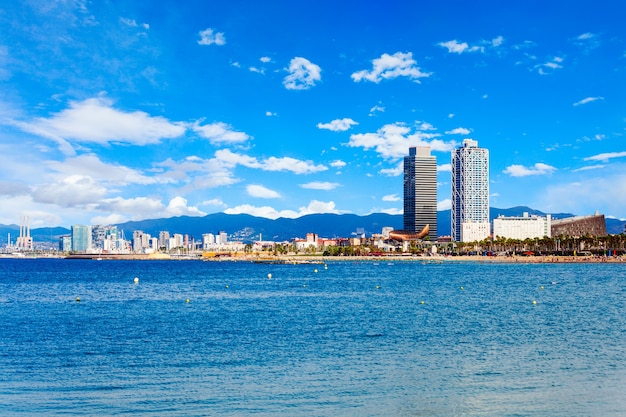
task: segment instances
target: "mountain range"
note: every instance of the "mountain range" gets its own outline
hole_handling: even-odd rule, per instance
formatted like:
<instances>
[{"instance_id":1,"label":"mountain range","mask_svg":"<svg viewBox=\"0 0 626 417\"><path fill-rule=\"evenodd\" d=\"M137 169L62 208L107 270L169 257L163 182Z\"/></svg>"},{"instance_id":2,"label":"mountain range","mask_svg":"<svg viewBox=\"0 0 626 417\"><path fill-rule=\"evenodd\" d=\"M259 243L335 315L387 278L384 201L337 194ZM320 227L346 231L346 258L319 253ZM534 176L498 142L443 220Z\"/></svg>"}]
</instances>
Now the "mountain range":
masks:
<instances>
[{"instance_id":1,"label":"mountain range","mask_svg":"<svg viewBox=\"0 0 626 417\"><path fill-rule=\"evenodd\" d=\"M293 219L287 218L270 219L243 214L233 215L217 213L201 217L184 216L126 222L115 226L124 231L126 239L131 240L133 231L140 230L157 238L160 231L168 231L172 233L186 234L199 241L204 233L216 234L221 231L227 232L230 240L235 240L248 242L259 240L286 241L296 238L305 238L307 233L315 233L324 238L349 237L364 234L369 237L374 233L380 233L383 227L389 226L397 230L403 228L403 216L378 213L362 216L351 214L312 214ZM49 243L55 246L60 236L70 234L70 229L62 227L45 227L30 230L35 243ZM505 209L490 208L491 221L500 215L509 216L521 216L524 212L545 217L546 213L522 206ZM438 211L438 236L451 235L451 210ZM0 225L0 245L5 245L9 233L13 242L19 234L19 225ZM626 221L612 218L606 218L607 234L619 234L625 231ZM569 213L550 213L553 219L560 219L575 216Z\"/></svg>"}]
</instances>

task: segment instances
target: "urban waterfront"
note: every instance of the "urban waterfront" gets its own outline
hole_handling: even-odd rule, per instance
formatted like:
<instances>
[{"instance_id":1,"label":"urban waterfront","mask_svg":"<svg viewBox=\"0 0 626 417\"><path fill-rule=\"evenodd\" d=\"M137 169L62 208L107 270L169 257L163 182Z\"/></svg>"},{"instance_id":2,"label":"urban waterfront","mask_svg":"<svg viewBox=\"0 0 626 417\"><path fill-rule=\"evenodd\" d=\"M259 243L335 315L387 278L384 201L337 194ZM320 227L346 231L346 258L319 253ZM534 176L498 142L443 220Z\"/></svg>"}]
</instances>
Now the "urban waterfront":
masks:
<instances>
[{"instance_id":1,"label":"urban waterfront","mask_svg":"<svg viewBox=\"0 0 626 417\"><path fill-rule=\"evenodd\" d=\"M549 263L413 262L397 260L327 262L323 264L259 264L248 262L106 261L49 259L0 259L0 415L159 415L454 416L623 416L626 412L623 388L626 384L626 270L622 263Z\"/></svg>"}]
</instances>

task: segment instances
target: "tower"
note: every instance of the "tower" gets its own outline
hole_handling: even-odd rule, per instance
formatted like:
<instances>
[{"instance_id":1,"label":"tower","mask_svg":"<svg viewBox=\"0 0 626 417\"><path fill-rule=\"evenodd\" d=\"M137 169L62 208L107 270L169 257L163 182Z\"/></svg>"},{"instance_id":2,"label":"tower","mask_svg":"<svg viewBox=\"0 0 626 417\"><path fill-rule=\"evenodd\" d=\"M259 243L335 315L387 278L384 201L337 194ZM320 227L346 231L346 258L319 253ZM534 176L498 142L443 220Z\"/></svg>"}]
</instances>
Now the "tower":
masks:
<instances>
[{"instance_id":1,"label":"tower","mask_svg":"<svg viewBox=\"0 0 626 417\"><path fill-rule=\"evenodd\" d=\"M482 240L490 236L489 205L489 154L487 149L479 148L477 140L465 139L461 147L454 150L452 154L452 174L451 178L452 188L451 226L453 241L469 242Z\"/></svg>"},{"instance_id":2,"label":"tower","mask_svg":"<svg viewBox=\"0 0 626 417\"><path fill-rule=\"evenodd\" d=\"M436 156L431 156L430 147L410 147L409 155L404 157L404 230L413 233L420 233L427 225L429 229L428 237L434 242L437 238L437 177Z\"/></svg>"}]
</instances>

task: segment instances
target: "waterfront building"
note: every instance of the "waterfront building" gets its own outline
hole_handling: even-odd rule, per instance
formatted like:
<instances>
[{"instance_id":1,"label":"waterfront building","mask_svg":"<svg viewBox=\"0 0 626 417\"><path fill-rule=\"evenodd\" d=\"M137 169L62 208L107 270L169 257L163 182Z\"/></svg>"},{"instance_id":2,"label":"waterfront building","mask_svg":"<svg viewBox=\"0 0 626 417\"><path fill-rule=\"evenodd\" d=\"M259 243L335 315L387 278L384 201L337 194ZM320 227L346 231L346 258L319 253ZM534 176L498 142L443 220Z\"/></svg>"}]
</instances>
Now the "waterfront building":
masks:
<instances>
[{"instance_id":1,"label":"waterfront building","mask_svg":"<svg viewBox=\"0 0 626 417\"><path fill-rule=\"evenodd\" d=\"M83 253L91 251L92 245L92 230L91 226L87 225L71 225L71 243L73 252L83 252Z\"/></svg>"},{"instance_id":2,"label":"waterfront building","mask_svg":"<svg viewBox=\"0 0 626 417\"><path fill-rule=\"evenodd\" d=\"M452 173L451 178L452 190L451 225L452 237L454 241L470 242L484 239L490 236L489 203L489 154L487 149L479 148L477 140L465 139L460 147L452 151ZM463 235L464 230L467 235Z\"/></svg>"},{"instance_id":3,"label":"waterfront building","mask_svg":"<svg viewBox=\"0 0 626 417\"><path fill-rule=\"evenodd\" d=\"M434 242L437 238L437 176L436 157L431 155L430 147L410 147L409 155L404 157L404 203L403 230L410 233L419 233L424 230L428 230L428 237Z\"/></svg>"},{"instance_id":4,"label":"waterfront building","mask_svg":"<svg viewBox=\"0 0 626 417\"><path fill-rule=\"evenodd\" d=\"M607 236L606 223L604 215L597 213L595 215L587 216L578 216L561 219L553 219L551 225L551 232L553 237L561 236L580 237L588 235L589 236Z\"/></svg>"},{"instance_id":5,"label":"waterfront building","mask_svg":"<svg viewBox=\"0 0 626 417\"><path fill-rule=\"evenodd\" d=\"M551 237L551 215L547 214L545 217L534 215L529 216L529 212L524 212L522 217L506 217L501 215L494 219L493 224L493 232L494 238L516 239L521 240L538 238Z\"/></svg>"},{"instance_id":6,"label":"waterfront building","mask_svg":"<svg viewBox=\"0 0 626 417\"><path fill-rule=\"evenodd\" d=\"M71 235L64 235L59 237L59 248L58 248L60 252L70 252L72 249L72 244Z\"/></svg>"}]
</instances>

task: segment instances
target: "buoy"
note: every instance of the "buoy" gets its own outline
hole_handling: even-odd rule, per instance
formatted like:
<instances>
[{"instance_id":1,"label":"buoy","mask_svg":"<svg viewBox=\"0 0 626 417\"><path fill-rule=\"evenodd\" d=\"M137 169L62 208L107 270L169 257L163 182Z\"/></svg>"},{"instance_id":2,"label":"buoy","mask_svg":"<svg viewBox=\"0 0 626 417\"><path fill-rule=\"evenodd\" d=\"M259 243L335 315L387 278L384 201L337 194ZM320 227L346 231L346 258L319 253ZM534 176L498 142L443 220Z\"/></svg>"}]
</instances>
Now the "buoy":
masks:
<instances>
[{"instance_id":1,"label":"buoy","mask_svg":"<svg viewBox=\"0 0 626 417\"><path fill-rule=\"evenodd\" d=\"M425 304L425 302L423 301L421 301L420 304Z\"/></svg>"},{"instance_id":2,"label":"buoy","mask_svg":"<svg viewBox=\"0 0 626 417\"><path fill-rule=\"evenodd\" d=\"M460 290L464 290L464 287L462 286L461 285Z\"/></svg>"},{"instance_id":3,"label":"buoy","mask_svg":"<svg viewBox=\"0 0 626 417\"><path fill-rule=\"evenodd\" d=\"M230 287L227 285L224 287L227 289Z\"/></svg>"},{"instance_id":4,"label":"buoy","mask_svg":"<svg viewBox=\"0 0 626 417\"><path fill-rule=\"evenodd\" d=\"M134 278L134 283L137 284L138 284L139 280L139 278L137 277Z\"/></svg>"},{"instance_id":5,"label":"buoy","mask_svg":"<svg viewBox=\"0 0 626 417\"><path fill-rule=\"evenodd\" d=\"M318 270L316 269L313 271L316 273L318 273Z\"/></svg>"},{"instance_id":6,"label":"buoy","mask_svg":"<svg viewBox=\"0 0 626 417\"><path fill-rule=\"evenodd\" d=\"M380 286L376 285L376 289L380 289Z\"/></svg>"},{"instance_id":7,"label":"buoy","mask_svg":"<svg viewBox=\"0 0 626 417\"><path fill-rule=\"evenodd\" d=\"M541 289L542 290L544 290L544 286L542 284Z\"/></svg>"},{"instance_id":8,"label":"buoy","mask_svg":"<svg viewBox=\"0 0 626 417\"><path fill-rule=\"evenodd\" d=\"M536 300L533 300L532 304L533 302L533 305L535 305L537 304Z\"/></svg>"},{"instance_id":9,"label":"buoy","mask_svg":"<svg viewBox=\"0 0 626 417\"><path fill-rule=\"evenodd\" d=\"M190 300L188 297L186 300L186 303L189 303L190 301Z\"/></svg>"},{"instance_id":10,"label":"buoy","mask_svg":"<svg viewBox=\"0 0 626 417\"><path fill-rule=\"evenodd\" d=\"M270 279L272 278L272 274L270 273L268 273L267 278Z\"/></svg>"},{"instance_id":11,"label":"buoy","mask_svg":"<svg viewBox=\"0 0 626 417\"><path fill-rule=\"evenodd\" d=\"M80 297L77 297L76 300L76 302L80 302Z\"/></svg>"},{"instance_id":12,"label":"buoy","mask_svg":"<svg viewBox=\"0 0 626 417\"><path fill-rule=\"evenodd\" d=\"M306 288L306 284L303 284L303 288Z\"/></svg>"}]
</instances>

